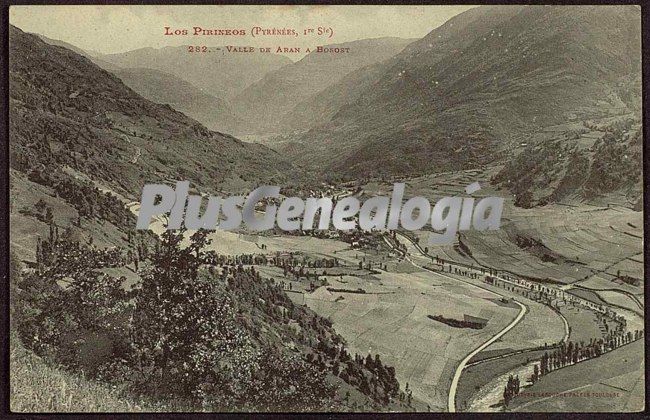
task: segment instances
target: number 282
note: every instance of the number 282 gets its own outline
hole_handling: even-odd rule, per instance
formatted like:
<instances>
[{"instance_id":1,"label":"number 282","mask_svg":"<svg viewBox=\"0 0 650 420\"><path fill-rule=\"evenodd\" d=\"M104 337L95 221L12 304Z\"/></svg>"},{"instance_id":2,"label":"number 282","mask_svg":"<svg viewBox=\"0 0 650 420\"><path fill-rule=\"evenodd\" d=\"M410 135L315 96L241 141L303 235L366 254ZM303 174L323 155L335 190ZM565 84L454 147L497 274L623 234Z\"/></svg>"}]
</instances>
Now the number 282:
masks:
<instances>
[{"instance_id":1,"label":"number 282","mask_svg":"<svg viewBox=\"0 0 650 420\"><path fill-rule=\"evenodd\" d=\"M188 51L189 53L198 52L208 52L208 47L206 46L188 46Z\"/></svg>"}]
</instances>

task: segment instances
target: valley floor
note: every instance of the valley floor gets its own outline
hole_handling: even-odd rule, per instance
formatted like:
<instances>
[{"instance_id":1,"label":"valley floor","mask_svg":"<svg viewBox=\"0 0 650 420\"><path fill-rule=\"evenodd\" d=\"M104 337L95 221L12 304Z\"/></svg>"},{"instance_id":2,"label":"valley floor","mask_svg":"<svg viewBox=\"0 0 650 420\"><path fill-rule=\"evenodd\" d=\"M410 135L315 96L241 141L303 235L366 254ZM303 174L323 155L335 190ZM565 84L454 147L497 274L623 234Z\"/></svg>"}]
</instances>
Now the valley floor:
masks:
<instances>
[{"instance_id":1,"label":"valley floor","mask_svg":"<svg viewBox=\"0 0 650 420\"><path fill-rule=\"evenodd\" d=\"M643 280L642 268L635 261L642 249L640 213L617 208L599 210L597 218L589 218L590 206L578 209L559 206L521 211L508 202L504 228L498 232L461 236L471 253L463 251L458 244L424 250L414 239L426 244L428 232L421 232L415 238L398 233L395 240L405 248L398 249L387 239L383 249L356 248L341 240L289 235L266 236L240 232L215 231L211 235L213 250L224 255L297 253L314 258L337 258L342 266L322 275L325 285L309 285L299 279L283 278L282 270L271 266L258 266L263 276L285 281L287 293L296 304L303 304L332 321L334 328L346 340L351 353L379 354L385 364L393 366L400 384L412 391L415 408L421 411L487 411L502 410L503 387L509 375L528 376L542 348L569 340L586 340L600 334L603 322L592 309L556 300L551 304L510 284L507 279L534 274L545 279L556 275L566 282L542 283L548 287L569 292L577 285L593 289L594 297L582 296L586 300L602 299L602 304L625 317L629 329L643 328L643 287L616 282L616 270L627 260L624 271ZM486 186L483 195L499 195L484 182L489 173L457 173L455 180L433 191L426 185L436 185L436 177L407 181L407 195L440 196L457 195L459 190L477 178ZM551 263L542 260L536 250L518 248L513 239L518 233L536 237L565 259ZM22 231L43 229L31 218L17 212L12 214L12 247L30 246ZM562 407L528 397L514 400L513 409L590 409L590 405ZM469 317L486 321L483 329L458 328L430 319L435 315L460 320ZM608 359L628 359L630 351L642 354L642 343L636 343L606 354ZM484 277L490 268L497 268L504 282L501 286L487 284ZM565 374L581 364L547 375L543 383L556 383ZM389 183L366 185L361 194L374 195L388 187ZM158 219L151 226L156 233L162 233L164 220ZM586 361L580 370L600 365L601 360ZM634 410L639 397L633 397L623 406ZM375 264L372 270L358 269L359 262ZM138 203L130 203L131 212L138 213ZM436 256L446 259L444 265L436 264ZM598 375L599 369L594 367L592 375ZM541 388L541 381L530 389Z\"/></svg>"}]
</instances>

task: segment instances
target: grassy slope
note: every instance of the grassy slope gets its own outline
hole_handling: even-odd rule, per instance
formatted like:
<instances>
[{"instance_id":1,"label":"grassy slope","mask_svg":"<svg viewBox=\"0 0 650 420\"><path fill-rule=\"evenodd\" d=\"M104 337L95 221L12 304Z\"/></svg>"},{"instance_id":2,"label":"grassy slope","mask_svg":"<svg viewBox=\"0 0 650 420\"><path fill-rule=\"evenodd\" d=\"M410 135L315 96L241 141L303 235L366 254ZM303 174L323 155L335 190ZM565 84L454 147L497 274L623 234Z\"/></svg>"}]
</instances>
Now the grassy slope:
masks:
<instances>
[{"instance_id":1,"label":"grassy slope","mask_svg":"<svg viewBox=\"0 0 650 420\"><path fill-rule=\"evenodd\" d=\"M164 407L155 407L145 402L124 398L118 391L85 379L81 376L66 372L59 368L48 365L45 361L30 351L24 348L16 335L12 333L10 341L10 381L11 397L10 408L12 412L115 412L138 411L163 411Z\"/></svg>"},{"instance_id":2,"label":"grassy slope","mask_svg":"<svg viewBox=\"0 0 650 420\"><path fill-rule=\"evenodd\" d=\"M197 120L210 129L233 134L243 123L242 119L236 116L227 102L220 98L205 93L190 83L171 74L151 69L136 68L134 69L123 69L112 72L118 77L129 87L145 98L157 103L170 105L175 109Z\"/></svg>"},{"instance_id":3,"label":"grassy slope","mask_svg":"<svg viewBox=\"0 0 650 420\"><path fill-rule=\"evenodd\" d=\"M577 411L606 412L631 412L643 410L644 404L644 340L640 340L599 357L552 372L533 385L523 389L521 394L515 398L511 404L512 411L562 411L568 408ZM581 392L581 396L563 396L539 397L547 393L562 393L565 392ZM617 396L607 396L597 393L617 393Z\"/></svg>"}]
</instances>

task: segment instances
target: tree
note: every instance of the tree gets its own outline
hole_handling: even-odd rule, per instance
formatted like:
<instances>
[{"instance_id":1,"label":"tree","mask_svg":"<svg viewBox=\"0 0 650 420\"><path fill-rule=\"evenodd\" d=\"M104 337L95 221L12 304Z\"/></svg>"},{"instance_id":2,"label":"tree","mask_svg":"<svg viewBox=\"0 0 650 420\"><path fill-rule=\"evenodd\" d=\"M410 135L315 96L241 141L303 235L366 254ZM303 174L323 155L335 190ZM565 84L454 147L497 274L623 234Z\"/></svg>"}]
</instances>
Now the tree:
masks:
<instances>
[{"instance_id":1,"label":"tree","mask_svg":"<svg viewBox=\"0 0 650 420\"><path fill-rule=\"evenodd\" d=\"M380 369L382 366L382 365L379 354L375 354L374 364L376 369Z\"/></svg>"},{"instance_id":2,"label":"tree","mask_svg":"<svg viewBox=\"0 0 650 420\"><path fill-rule=\"evenodd\" d=\"M532 192L529 189L515 195L515 206L525 208L529 208L533 206L533 200L534 200Z\"/></svg>"},{"instance_id":3,"label":"tree","mask_svg":"<svg viewBox=\"0 0 650 420\"><path fill-rule=\"evenodd\" d=\"M518 376L514 377L510 375L507 382L503 395L504 399L504 406L508 406L513 397L519 393L519 380Z\"/></svg>"},{"instance_id":4,"label":"tree","mask_svg":"<svg viewBox=\"0 0 650 420\"><path fill-rule=\"evenodd\" d=\"M157 252L152 255L151 267L142 274L142 286L136 291L132 333L133 348L142 376L141 388L151 386L187 397L203 399L212 392L219 390L225 404L234 399L241 390L240 386L250 379L255 366L255 352L249 337L239 326L231 299L218 290L217 284L213 279L198 275L203 256L202 248L209 243L205 231L199 231L193 235L189 246L181 248L183 232L166 231L162 236L162 242ZM238 377L235 381L235 369Z\"/></svg>"},{"instance_id":5,"label":"tree","mask_svg":"<svg viewBox=\"0 0 650 420\"><path fill-rule=\"evenodd\" d=\"M39 214L43 214L43 213L46 209L47 205L43 199L39 199L35 205L35 208Z\"/></svg>"},{"instance_id":6,"label":"tree","mask_svg":"<svg viewBox=\"0 0 650 420\"><path fill-rule=\"evenodd\" d=\"M64 239L60 242L43 244L53 258L42 258L41 270L27 274L17 286L20 299L17 308L16 326L24 344L38 353L47 353L66 366L79 368L91 375L95 373L101 364L111 359L113 353L122 353L126 351L127 324L123 321L131 306L121 280L95 270L112 257L111 252L87 249Z\"/></svg>"},{"instance_id":7,"label":"tree","mask_svg":"<svg viewBox=\"0 0 650 420\"><path fill-rule=\"evenodd\" d=\"M370 353L369 353L366 358L365 361L365 365L370 371L374 370L374 362L372 357Z\"/></svg>"},{"instance_id":8,"label":"tree","mask_svg":"<svg viewBox=\"0 0 650 420\"><path fill-rule=\"evenodd\" d=\"M52 211L50 207L48 207L46 208L45 219L46 223L50 225L53 223L53 215Z\"/></svg>"},{"instance_id":9,"label":"tree","mask_svg":"<svg viewBox=\"0 0 650 420\"><path fill-rule=\"evenodd\" d=\"M538 364L535 364L533 370L533 374L531 378L532 383L536 383L539 378L539 369Z\"/></svg>"},{"instance_id":10,"label":"tree","mask_svg":"<svg viewBox=\"0 0 650 420\"><path fill-rule=\"evenodd\" d=\"M542 355L541 359L540 368L540 372L541 376L544 376L548 371L548 353L546 352Z\"/></svg>"}]
</instances>

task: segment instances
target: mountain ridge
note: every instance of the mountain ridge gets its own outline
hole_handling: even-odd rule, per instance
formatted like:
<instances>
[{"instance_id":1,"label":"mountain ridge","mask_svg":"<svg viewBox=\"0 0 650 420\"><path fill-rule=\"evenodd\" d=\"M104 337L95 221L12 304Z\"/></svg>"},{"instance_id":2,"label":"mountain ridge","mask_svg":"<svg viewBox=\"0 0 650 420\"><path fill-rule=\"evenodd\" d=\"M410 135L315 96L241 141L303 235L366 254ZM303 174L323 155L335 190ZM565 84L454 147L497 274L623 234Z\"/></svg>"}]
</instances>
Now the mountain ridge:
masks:
<instances>
[{"instance_id":1,"label":"mountain ridge","mask_svg":"<svg viewBox=\"0 0 650 420\"><path fill-rule=\"evenodd\" d=\"M355 100L339 109L330 120L302 135L296 136L281 149L295 158L320 168L322 173L339 172L352 176L391 174L412 174L469 168L494 162L507 156L512 146L541 128L570 120L627 111L616 97L616 83L619 78L638 71L640 63L639 11L628 6L600 8L577 6L548 7L542 6L487 7L473 9L456 16L418 41L411 44L385 64L381 77L357 96Z\"/></svg>"},{"instance_id":2,"label":"mountain ridge","mask_svg":"<svg viewBox=\"0 0 650 420\"><path fill-rule=\"evenodd\" d=\"M234 133L242 124L242 120L233 111L231 107L225 100L206 93L202 90L188 82L169 73L147 68L127 68L113 71L125 84L142 96L156 103L167 104L205 125L209 129L222 132Z\"/></svg>"},{"instance_id":3,"label":"mountain ridge","mask_svg":"<svg viewBox=\"0 0 650 420\"><path fill-rule=\"evenodd\" d=\"M287 121L291 112L298 103L338 82L346 75L361 68L389 58L400 51L414 40L394 37L381 37L334 44L323 45L324 48L350 49L349 52L339 53L311 52L297 62L268 73L259 81L250 85L234 98L233 105L240 116L255 115L248 130L257 133L268 134L272 132L280 133L286 131L285 124L300 125L300 121Z\"/></svg>"},{"instance_id":4,"label":"mountain ridge","mask_svg":"<svg viewBox=\"0 0 650 420\"><path fill-rule=\"evenodd\" d=\"M126 196L136 197L144 182L190 179L197 185L214 190L222 188L240 191L247 189L257 181L274 182L286 181L296 173L294 167L276 152L263 146L246 143L226 134L210 131L194 120L166 105L157 104L144 99L122 83L118 77L94 64L91 60L68 49L49 45L36 36L10 26L10 131L12 145L10 163L12 168L21 171L37 170L44 176L56 173L62 176L58 168L69 166L105 183Z\"/></svg>"},{"instance_id":5,"label":"mountain ridge","mask_svg":"<svg viewBox=\"0 0 650 420\"><path fill-rule=\"evenodd\" d=\"M190 83L210 94L225 100L229 100L244 88L262 78L266 73L292 63L290 59L285 56L277 54L253 54L231 53L226 52L224 47L208 47L212 52L188 52L187 46L169 46L160 48L146 47L121 53L105 54L98 57L105 61L123 68L148 68L169 73ZM212 77L216 73L221 77Z\"/></svg>"}]
</instances>

